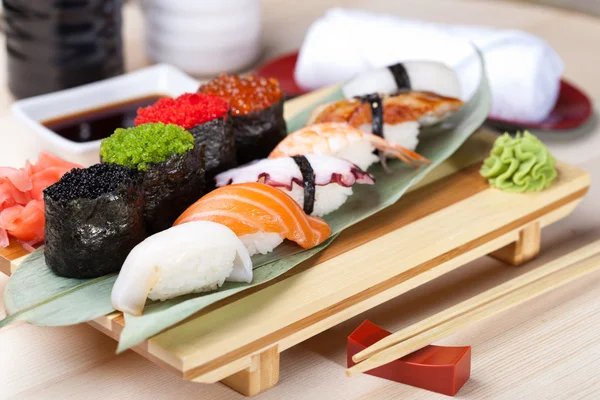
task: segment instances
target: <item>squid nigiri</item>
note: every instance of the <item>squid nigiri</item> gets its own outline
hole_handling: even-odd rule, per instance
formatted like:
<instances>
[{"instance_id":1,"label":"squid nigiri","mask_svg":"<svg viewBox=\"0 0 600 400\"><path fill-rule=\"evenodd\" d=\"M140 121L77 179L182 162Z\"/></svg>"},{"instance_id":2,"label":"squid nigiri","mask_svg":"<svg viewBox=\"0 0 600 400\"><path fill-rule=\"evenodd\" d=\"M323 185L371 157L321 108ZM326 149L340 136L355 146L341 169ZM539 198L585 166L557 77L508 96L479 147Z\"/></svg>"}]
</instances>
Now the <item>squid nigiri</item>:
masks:
<instances>
[{"instance_id":1,"label":"squid nigiri","mask_svg":"<svg viewBox=\"0 0 600 400\"><path fill-rule=\"evenodd\" d=\"M328 122L305 127L287 136L270 154L268 158L274 158L298 155L315 154L322 154L333 155L344 159L356 165L363 170L367 170L369 166L376 162L380 159L373 152L375 148L400 159L409 165L417 167L421 164L430 164L429 160L413 151L375 135L358 130L346 123L334 122Z\"/></svg>"},{"instance_id":2,"label":"squid nigiri","mask_svg":"<svg viewBox=\"0 0 600 400\"><path fill-rule=\"evenodd\" d=\"M216 176L217 187L238 183L253 182L260 182L281 190L292 197L303 209L306 214L322 216L334 211L343 205L349 196L353 193L352 188L354 184L367 184L371 185L375 183L374 177L348 161L333 156L313 154L262 160L226 171Z\"/></svg>"},{"instance_id":3,"label":"squid nigiri","mask_svg":"<svg viewBox=\"0 0 600 400\"><path fill-rule=\"evenodd\" d=\"M113 287L111 295L112 304L115 309L134 315L141 315L147 298L162 301L185 294L215 290L226 282L252 282L252 263L247 250L240 240L229 228L213 222L205 221L197 221L165 230L149 237L135 247L128 255Z\"/></svg>"},{"instance_id":4,"label":"squid nigiri","mask_svg":"<svg viewBox=\"0 0 600 400\"><path fill-rule=\"evenodd\" d=\"M191 206L176 220L174 225L184 224L193 221L210 221L222 224L231 229L246 246L251 256L257 253L265 254L271 251L286 239L293 241L305 249L315 247L327 239L331 235L331 230L328 224L320 218L305 214L299 204L289 196L277 189L261 183L243 183L221 187L207 194Z\"/></svg>"},{"instance_id":5,"label":"squid nigiri","mask_svg":"<svg viewBox=\"0 0 600 400\"><path fill-rule=\"evenodd\" d=\"M391 95L385 95L373 94L346 99L322 105L316 108L309 117L308 124L331 122L345 122L362 131L375 134L413 151L417 146L420 127L430 125L458 110L464 103L458 98L447 97L429 92L410 91Z\"/></svg>"}]
</instances>

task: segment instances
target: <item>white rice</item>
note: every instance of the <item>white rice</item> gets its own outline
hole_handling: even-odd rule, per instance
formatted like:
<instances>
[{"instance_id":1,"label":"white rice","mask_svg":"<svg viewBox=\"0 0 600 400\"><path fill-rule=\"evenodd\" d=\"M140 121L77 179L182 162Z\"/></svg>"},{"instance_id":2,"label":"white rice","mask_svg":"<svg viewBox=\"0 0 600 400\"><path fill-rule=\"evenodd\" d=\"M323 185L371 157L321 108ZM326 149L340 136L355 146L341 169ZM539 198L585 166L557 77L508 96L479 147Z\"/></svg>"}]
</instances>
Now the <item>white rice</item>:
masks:
<instances>
[{"instance_id":1,"label":"white rice","mask_svg":"<svg viewBox=\"0 0 600 400\"><path fill-rule=\"evenodd\" d=\"M270 252L284 241L284 237L278 233L256 232L258 233L243 235L239 237L239 238L246 247L250 255L251 256L258 253L262 254L266 254Z\"/></svg>"},{"instance_id":2,"label":"white rice","mask_svg":"<svg viewBox=\"0 0 600 400\"><path fill-rule=\"evenodd\" d=\"M389 141L400 145L406 148L414 151L419 143L418 137L420 130L420 123L416 121L408 121L398 124L384 124L383 129L384 138ZM370 133L372 133L372 124L364 124L359 127L359 130Z\"/></svg>"},{"instance_id":3,"label":"white rice","mask_svg":"<svg viewBox=\"0 0 600 400\"><path fill-rule=\"evenodd\" d=\"M336 210L344 204L348 197L352 195L353 192L351 187L346 187L333 182L323 186L316 186L314 208L311 215L318 216L322 216L330 213ZM277 187L292 197L302 207L304 207L304 189L294 182L291 192L283 187Z\"/></svg>"},{"instance_id":4,"label":"white rice","mask_svg":"<svg viewBox=\"0 0 600 400\"><path fill-rule=\"evenodd\" d=\"M336 156L351 162L366 172L368 167L380 160L373 152L375 149L367 140L361 140L351 144L335 154Z\"/></svg>"},{"instance_id":5,"label":"white rice","mask_svg":"<svg viewBox=\"0 0 600 400\"><path fill-rule=\"evenodd\" d=\"M161 277L148 294L149 299L163 301L183 294L196 293L215 290L222 285L232 272L236 255L235 251L231 251L230 246L220 246L216 245L211 247L210 251L205 251L200 255L195 254L192 258L185 255L177 260L178 268L161 268L160 264L154 268L158 268ZM171 254L172 258L178 256Z\"/></svg>"}]
</instances>

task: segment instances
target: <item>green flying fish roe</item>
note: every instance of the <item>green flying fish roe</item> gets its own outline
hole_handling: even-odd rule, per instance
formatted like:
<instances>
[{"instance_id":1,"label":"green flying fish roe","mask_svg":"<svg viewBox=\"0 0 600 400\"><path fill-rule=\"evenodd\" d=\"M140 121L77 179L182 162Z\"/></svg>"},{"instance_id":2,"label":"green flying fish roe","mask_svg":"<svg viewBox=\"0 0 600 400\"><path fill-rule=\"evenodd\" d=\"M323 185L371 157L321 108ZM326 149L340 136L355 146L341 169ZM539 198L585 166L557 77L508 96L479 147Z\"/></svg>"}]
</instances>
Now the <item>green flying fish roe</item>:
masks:
<instances>
[{"instance_id":1,"label":"green flying fish roe","mask_svg":"<svg viewBox=\"0 0 600 400\"><path fill-rule=\"evenodd\" d=\"M555 167L556 161L547 148L539 139L526 130L523 134L518 133L514 139L507 132L496 140L490 155L484 162L480 170L480 174L487 179L491 186L510 192L521 192L540 191L549 187L557 176L557 172Z\"/></svg>"},{"instance_id":2,"label":"green flying fish roe","mask_svg":"<svg viewBox=\"0 0 600 400\"><path fill-rule=\"evenodd\" d=\"M103 162L114 163L143 171L147 170L149 165L166 161L173 155L185 153L194 148L194 137L187 131L179 125L158 123L148 123L131 128L119 128L109 137L103 140L100 149L100 155Z\"/></svg>"}]
</instances>

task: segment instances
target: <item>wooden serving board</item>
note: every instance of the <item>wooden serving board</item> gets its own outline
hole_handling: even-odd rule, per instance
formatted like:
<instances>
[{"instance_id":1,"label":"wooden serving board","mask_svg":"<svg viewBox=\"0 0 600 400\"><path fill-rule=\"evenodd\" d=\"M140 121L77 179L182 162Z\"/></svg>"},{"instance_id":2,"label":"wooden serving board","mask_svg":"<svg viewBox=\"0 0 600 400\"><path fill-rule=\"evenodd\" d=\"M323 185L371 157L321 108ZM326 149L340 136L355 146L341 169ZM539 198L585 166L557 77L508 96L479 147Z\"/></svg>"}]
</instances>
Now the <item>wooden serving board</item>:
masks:
<instances>
[{"instance_id":1,"label":"wooden serving board","mask_svg":"<svg viewBox=\"0 0 600 400\"><path fill-rule=\"evenodd\" d=\"M570 214L588 190L590 178L588 173L560 162L557 166L559 173L556 183L546 191L530 194L510 194L491 188L478 174L482 159L488 154L496 135L481 130L470 138L453 157L439 167L394 205L343 232L330 247L277 279L224 300L135 347L136 352L187 380L205 383L222 382L243 394L253 395L276 384L279 376L279 353L335 325L482 256L490 255L517 266L539 253L540 229ZM117 340L124 324L123 314L116 313L94 320L89 324ZM8 274L16 268L26 253L16 244L1 251L0 270ZM326 92L321 91L286 103L286 114L293 114Z\"/></svg>"}]
</instances>

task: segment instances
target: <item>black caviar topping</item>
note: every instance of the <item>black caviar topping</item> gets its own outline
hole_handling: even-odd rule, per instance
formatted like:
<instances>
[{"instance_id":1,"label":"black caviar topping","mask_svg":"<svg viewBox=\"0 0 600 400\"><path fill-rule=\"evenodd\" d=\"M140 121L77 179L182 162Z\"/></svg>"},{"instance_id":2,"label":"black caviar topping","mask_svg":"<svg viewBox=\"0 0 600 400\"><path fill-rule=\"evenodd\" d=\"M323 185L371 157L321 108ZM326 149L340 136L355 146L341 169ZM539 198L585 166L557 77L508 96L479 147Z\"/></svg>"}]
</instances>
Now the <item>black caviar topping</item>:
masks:
<instances>
[{"instance_id":1,"label":"black caviar topping","mask_svg":"<svg viewBox=\"0 0 600 400\"><path fill-rule=\"evenodd\" d=\"M44 195L55 201L69 201L83 198L90 199L95 199L104 194L115 192L120 187L124 185L132 185L136 183L139 178L139 173L132 169L117 164L105 163L101 163L82 169L74 169L67 173L56 183L50 186L44 190Z\"/></svg>"}]
</instances>

